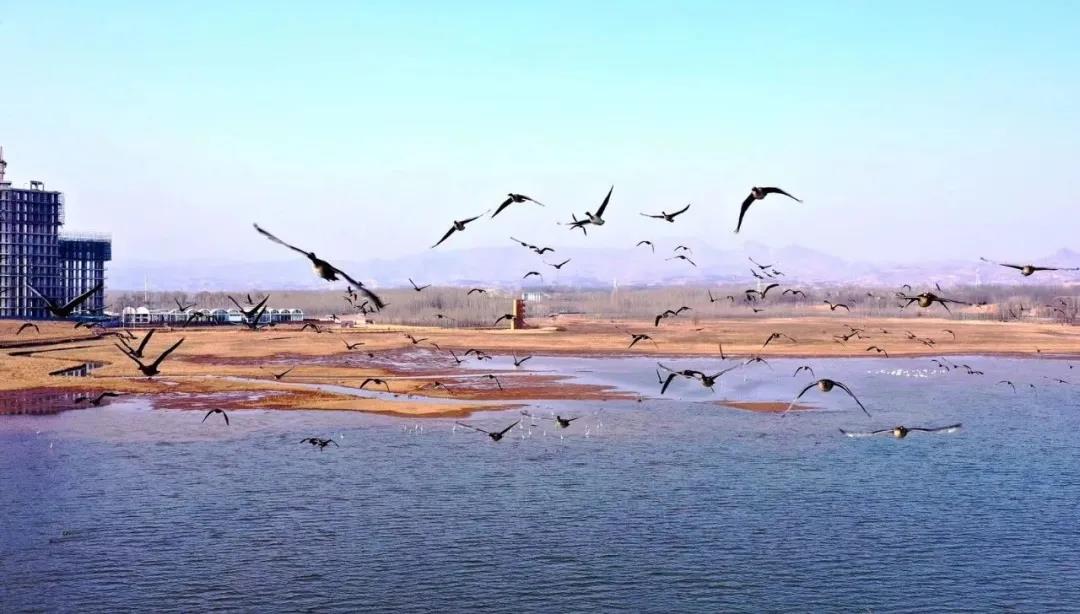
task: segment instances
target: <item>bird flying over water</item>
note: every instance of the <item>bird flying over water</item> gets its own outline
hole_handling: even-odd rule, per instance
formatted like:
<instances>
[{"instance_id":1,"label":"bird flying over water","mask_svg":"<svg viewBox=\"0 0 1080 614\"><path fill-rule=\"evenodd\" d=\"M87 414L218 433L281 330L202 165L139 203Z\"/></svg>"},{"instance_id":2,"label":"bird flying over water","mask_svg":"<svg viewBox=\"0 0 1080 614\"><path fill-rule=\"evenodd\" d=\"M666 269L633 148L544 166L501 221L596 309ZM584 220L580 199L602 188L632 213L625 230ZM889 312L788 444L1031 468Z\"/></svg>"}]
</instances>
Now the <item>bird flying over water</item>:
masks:
<instances>
[{"instance_id":1,"label":"bird flying over water","mask_svg":"<svg viewBox=\"0 0 1080 614\"><path fill-rule=\"evenodd\" d=\"M78 404L84 402L88 402L95 407L100 406L105 398L122 396L122 394L117 392L107 391L106 392L102 392L95 397L81 396L74 399L74 403Z\"/></svg>"},{"instance_id":2,"label":"bird flying over water","mask_svg":"<svg viewBox=\"0 0 1080 614\"><path fill-rule=\"evenodd\" d=\"M380 378L369 377L364 380L358 388L363 389L370 383L376 385L383 385L388 393L391 392L387 382Z\"/></svg>"},{"instance_id":3,"label":"bird flying over water","mask_svg":"<svg viewBox=\"0 0 1080 614\"><path fill-rule=\"evenodd\" d=\"M462 220L455 220L450 228L440 240L432 246L433 249L445 241L455 232L465 231L466 225L478 219L487 213L487 210L479 215Z\"/></svg>"},{"instance_id":4,"label":"bird flying over water","mask_svg":"<svg viewBox=\"0 0 1080 614\"><path fill-rule=\"evenodd\" d=\"M885 355L886 358L889 358L889 355L887 351L875 345L876 346L871 346L863 350L867 352L872 351L872 350Z\"/></svg>"},{"instance_id":5,"label":"bird flying over water","mask_svg":"<svg viewBox=\"0 0 1080 614\"><path fill-rule=\"evenodd\" d=\"M770 194L781 194L801 203L802 201L781 189L774 187L752 187L750 193L741 205L737 226L735 232L738 233L743 222L746 213L754 201L763 199Z\"/></svg>"},{"instance_id":6,"label":"bird flying over water","mask_svg":"<svg viewBox=\"0 0 1080 614\"><path fill-rule=\"evenodd\" d=\"M804 365L798 367L794 372L792 377L796 377L799 373L803 371L807 371L811 376L817 378L812 367L808 365Z\"/></svg>"},{"instance_id":7,"label":"bird flying over water","mask_svg":"<svg viewBox=\"0 0 1080 614\"><path fill-rule=\"evenodd\" d=\"M338 281L339 277L344 280L356 290L363 293L377 309L382 309L385 305L379 297L368 289L361 283L328 262L317 257L315 253L306 251L284 241L253 223L255 229L270 240L303 255L308 258L312 265L314 272L321 278L329 282Z\"/></svg>"},{"instance_id":8,"label":"bird flying over water","mask_svg":"<svg viewBox=\"0 0 1080 614\"><path fill-rule=\"evenodd\" d=\"M329 444L333 443L336 447L340 447L335 440L328 438L323 438L309 437L300 441L300 443L310 443L314 447L318 447L320 451L326 448Z\"/></svg>"},{"instance_id":9,"label":"bird flying over water","mask_svg":"<svg viewBox=\"0 0 1080 614\"><path fill-rule=\"evenodd\" d=\"M520 423L520 419L500 431L489 431L461 422L454 422L458 425L488 435L493 441L498 442L512 429Z\"/></svg>"},{"instance_id":10,"label":"bird flying over water","mask_svg":"<svg viewBox=\"0 0 1080 614\"><path fill-rule=\"evenodd\" d=\"M764 349L770 342L774 340L778 340L782 338L786 338L793 343L798 343L795 339L786 334L777 332L772 332L763 344L761 349Z\"/></svg>"},{"instance_id":11,"label":"bird flying over water","mask_svg":"<svg viewBox=\"0 0 1080 614\"><path fill-rule=\"evenodd\" d=\"M825 378L822 378L806 386L795 398L784 413L790 410L795 404L806 392L815 387L824 392L830 392L834 387L839 388L848 394L858 405L861 410L870 418L870 414L862 403L846 385L838 381Z\"/></svg>"},{"instance_id":12,"label":"bird flying over water","mask_svg":"<svg viewBox=\"0 0 1080 614\"><path fill-rule=\"evenodd\" d=\"M526 356L520 359L516 356L516 352L511 355L513 355L513 363L515 367L520 367L528 360L532 358L532 356Z\"/></svg>"},{"instance_id":13,"label":"bird flying over water","mask_svg":"<svg viewBox=\"0 0 1080 614\"><path fill-rule=\"evenodd\" d=\"M223 409L217 408L208 411L201 422L204 423L208 417L214 414L221 414L223 417L227 426L229 425L229 418L227 414Z\"/></svg>"},{"instance_id":14,"label":"bird flying over water","mask_svg":"<svg viewBox=\"0 0 1080 614\"><path fill-rule=\"evenodd\" d=\"M849 437L865 437L888 433L898 439L903 439L911 432L953 432L962 427L961 423L954 424L941 427L928 428L924 427L912 427L896 426L891 428L875 430L868 432L852 432L839 429L841 433Z\"/></svg>"}]
</instances>

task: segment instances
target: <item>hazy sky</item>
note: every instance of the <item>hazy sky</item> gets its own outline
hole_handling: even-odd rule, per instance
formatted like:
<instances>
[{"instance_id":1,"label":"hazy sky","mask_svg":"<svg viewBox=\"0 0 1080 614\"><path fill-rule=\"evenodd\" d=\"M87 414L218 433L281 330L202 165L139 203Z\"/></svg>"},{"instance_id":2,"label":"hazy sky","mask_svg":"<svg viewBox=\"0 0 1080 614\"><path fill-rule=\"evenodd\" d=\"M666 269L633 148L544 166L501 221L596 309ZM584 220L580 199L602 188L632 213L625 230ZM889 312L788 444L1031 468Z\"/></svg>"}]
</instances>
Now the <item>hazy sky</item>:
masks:
<instances>
[{"instance_id":1,"label":"hazy sky","mask_svg":"<svg viewBox=\"0 0 1080 614\"><path fill-rule=\"evenodd\" d=\"M254 221L333 260L391 256L425 250L457 219L493 207L507 191L526 192L551 207L513 209L448 241L446 249L508 243L506 236L556 244L581 244L584 238L552 223L595 206L612 183L616 185L606 227L589 234L593 245L631 245L641 238L696 237L721 247L754 240L777 246L796 243L846 257L892 260L979 256L1014 260L1080 244L1080 3L906 2L800 2L730 6L726 3L454 2L35 2L0 0L3 59L0 130L12 181L39 179L67 193L69 228L113 232L116 259L235 257L264 260L288 257L250 229ZM733 234L739 204L751 185L779 185L806 199L803 206L774 197L754 206L742 234ZM695 206L674 226L637 215L679 208L689 201Z\"/></svg>"}]
</instances>

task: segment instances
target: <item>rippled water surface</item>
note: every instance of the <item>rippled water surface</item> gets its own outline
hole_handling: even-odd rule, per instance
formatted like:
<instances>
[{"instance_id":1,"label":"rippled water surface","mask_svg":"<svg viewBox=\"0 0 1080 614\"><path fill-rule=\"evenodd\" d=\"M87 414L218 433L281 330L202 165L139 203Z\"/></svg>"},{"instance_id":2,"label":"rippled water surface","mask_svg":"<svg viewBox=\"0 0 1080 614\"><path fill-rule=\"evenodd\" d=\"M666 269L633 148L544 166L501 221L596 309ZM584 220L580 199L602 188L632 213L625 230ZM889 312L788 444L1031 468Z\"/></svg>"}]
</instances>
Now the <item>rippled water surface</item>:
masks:
<instances>
[{"instance_id":1,"label":"rippled water surface","mask_svg":"<svg viewBox=\"0 0 1080 614\"><path fill-rule=\"evenodd\" d=\"M198 412L154 410L140 398L56 415L0 416L0 610L298 611L744 611L1055 611L1080 609L1080 385L1055 383L1046 377L1080 381L1080 370L1056 360L954 359L986 372L984 376L936 370L928 360L781 360L729 374L714 393L690 382L676 382L660 400L652 360L537 359L528 365L647 395L642 402L537 403L534 413L584 416L562 432L547 420L527 421L498 444L445 420L410 420L336 412L254 411L231 413L232 427ZM720 407L715 399L787 401L812 378L790 374L806 361L822 376L846 381L875 415L869 420L839 393L807 393L813 409L781 417ZM852 439L836 430L952 424L965 424L957 433ZM518 419L517 412L477 414L469 423L498 429ZM332 436L341 446L320 451L298 441L307 436ZM721 366L719 361L664 360L675 368ZM1017 392L995 381L1014 380Z\"/></svg>"}]
</instances>

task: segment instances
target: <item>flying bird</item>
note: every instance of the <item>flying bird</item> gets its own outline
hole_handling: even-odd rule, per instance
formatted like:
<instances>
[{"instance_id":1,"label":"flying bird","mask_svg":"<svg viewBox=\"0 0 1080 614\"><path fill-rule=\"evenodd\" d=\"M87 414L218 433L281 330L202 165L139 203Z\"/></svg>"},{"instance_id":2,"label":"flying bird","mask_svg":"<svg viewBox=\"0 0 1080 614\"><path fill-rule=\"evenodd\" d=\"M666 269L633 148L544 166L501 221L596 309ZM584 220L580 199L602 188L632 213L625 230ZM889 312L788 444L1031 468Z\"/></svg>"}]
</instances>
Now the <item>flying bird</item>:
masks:
<instances>
[{"instance_id":1,"label":"flying bird","mask_svg":"<svg viewBox=\"0 0 1080 614\"><path fill-rule=\"evenodd\" d=\"M652 342L656 347L656 344L652 337L646 334L627 333L633 338L629 345L627 349L634 347L638 342L646 340Z\"/></svg>"},{"instance_id":2,"label":"flying bird","mask_svg":"<svg viewBox=\"0 0 1080 614\"><path fill-rule=\"evenodd\" d=\"M309 259L316 275L325 280L331 282L343 279L356 290L363 293L378 310L386 306L381 299L361 283L328 262L317 257L314 252L309 252L287 243L253 223L255 229L272 241L303 255Z\"/></svg>"},{"instance_id":3,"label":"flying bird","mask_svg":"<svg viewBox=\"0 0 1080 614\"><path fill-rule=\"evenodd\" d=\"M149 378L159 374L159 368L162 362L183 343L184 338L181 339L164 351L156 360L149 364L145 364L138 358L129 354L121 347L115 344L122 352L138 365L138 369Z\"/></svg>"},{"instance_id":4,"label":"flying bird","mask_svg":"<svg viewBox=\"0 0 1080 614\"><path fill-rule=\"evenodd\" d=\"M69 316L83 303L104 287L104 283L101 282L77 297L62 305L46 297L35 288L28 283L27 287L36 295L47 303L46 308L53 316L59 319L63 319Z\"/></svg>"},{"instance_id":5,"label":"flying bird","mask_svg":"<svg viewBox=\"0 0 1080 614\"><path fill-rule=\"evenodd\" d=\"M489 431L467 424L460 422L456 422L457 425L479 432L486 434L494 441L497 442L501 440L509 431L519 424L520 420L519 420L500 431Z\"/></svg>"},{"instance_id":6,"label":"flying bird","mask_svg":"<svg viewBox=\"0 0 1080 614\"><path fill-rule=\"evenodd\" d=\"M764 349L770 342L774 340L778 340L782 338L786 338L793 343L798 343L795 339L786 334L777 332L772 332L763 344L761 349Z\"/></svg>"},{"instance_id":7,"label":"flying bird","mask_svg":"<svg viewBox=\"0 0 1080 614\"><path fill-rule=\"evenodd\" d=\"M835 304L827 300L822 301L830 307L830 311L834 311L838 308L843 308L849 312L850 312L850 308L848 305L841 303L837 303Z\"/></svg>"},{"instance_id":8,"label":"flying bird","mask_svg":"<svg viewBox=\"0 0 1080 614\"><path fill-rule=\"evenodd\" d=\"M326 448L329 444L333 443L336 447L340 447L335 440L328 438L323 438L309 437L300 441L300 443L310 443L314 447L318 447L321 451Z\"/></svg>"},{"instance_id":9,"label":"flying bird","mask_svg":"<svg viewBox=\"0 0 1080 614\"><path fill-rule=\"evenodd\" d=\"M796 377L801 372L805 370L806 372L810 373L811 376L817 378L812 367L808 365L804 365L797 368L793 374L793 377Z\"/></svg>"},{"instance_id":10,"label":"flying bird","mask_svg":"<svg viewBox=\"0 0 1080 614\"><path fill-rule=\"evenodd\" d=\"M423 341L429 340L426 338L422 338L416 339L412 334L406 333L404 336L410 340L413 345L416 345Z\"/></svg>"},{"instance_id":11,"label":"flying bird","mask_svg":"<svg viewBox=\"0 0 1080 614\"><path fill-rule=\"evenodd\" d=\"M774 187L752 187L750 193L744 201L741 206L737 227L735 231L737 234L741 228L745 214L755 200L761 200L770 194L781 194L801 203L802 201L781 189Z\"/></svg>"},{"instance_id":12,"label":"flying bird","mask_svg":"<svg viewBox=\"0 0 1080 614\"><path fill-rule=\"evenodd\" d=\"M300 332L310 329L314 330L314 332L318 334L324 332L324 330L316 324L309 322L301 326Z\"/></svg>"},{"instance_id":13,"label":"flying bird","mask_svg":"<svg viewBox=\"0 0 1080 614\"><path fill-rule=\"evenodd\" d=\"M271 372L272 377L277 381L280 381L293 370L296 368L294 366L280 373L275 373Z\"/></svg>"},{"instance_id":14,"label":"flying bird","mask_svg":"<svg viewBox=\"0 0 1080 614\"><path fill-rule=\"evenodd\" d=\"M692 206L689 204L682 209L671 213L668 213L663 211L657 215L641 213L642 216L664 220L670 223L674 223L676 217L684 213Z\"/></svg>"},{"instance_id":15,"label":"flying bird","mask_svg":"<svg viewBox=\"0 0 1080 614\"><path fill-rule=\"evenodd\" d=\"M684 254L679 254L672 257L665 259L669 261L676 259L682 260L690 264L695 267L697 266L695 262Z\"/></svg>"},{"instance_id":16,"label":"flying bird","mask_svg":"<svg viewBox=\"0 0 1080 614\"><path fill-rule=\"evenodd\" d=\"M143 358L145 349L150 340L157 329L151 328L146 334L136 348L132 348L124 338L119 338L121 343L124 345L128 354L136 358Z\"/></svg>"},{"instance_id":17,"label":"flying bird","mask_svg":"<svg viewBox=\"0 0 1080 614\"><path fill-rule=\"evenodd\" d=\"M523 275L522 279L526 279L532 276L537 276L541 278L541 280L543 280L543 276L540 272L536 271L530 271Z\"/></svg>"},{"instance_id":18,"label":"flying bird","mask_svg":"<svg viewBox=\"0 0 1080 614\"><path fill-rule=\"evenodd\" d=\"M555 421L559 429L560 428L568 428L572 422L581 418L581 416L566 418L561 417L561 415L557 415L553 418L550 418L535 416L526 412L522 412L523 414L531 418L538 419L549 419Z\"/></svg>"},{"instance_id":19,"label":"flying bird","mask_svg":"<svg viewBox=\"0 0 1080 614\"><path fill-rule=\"evenodd\" d=\"M17 329L16 336L20 334L25 330L32 328L38 333L40 334L40 329L36 324L29 322L25 322Z\"/></svg>"},{"instance_id":20,"label":"flying bird","mask_svg":"<svg viewBox=\"0 0 1080 614\"><path fill-rule=\"evenodd\" d=\"M442 238L437 243L432 246L433 249L445 241L456 231L465 231L466 225L478 219L487 213L486 211L479 215L462 220L455 220L450 228Z\"/></svg>"},{"instance_id":21,"label":"flying bird","mask_svg":"<svg viewBox=\"0 0 1080 614\"><path fill-rule=\"evenodd\" d=\"M513 321L514 319L514 314L507 313L499 316L494 322L493 326L497 326L500 322L504 320Z\"/></svg>"},{"instance_id":22,"label":"flying bird","mask_svg":"<svg viewBox=\"0 0 1080 614\"><path fill-rule=\"evenodd\" d=\"M1022 265L1003 263L989 260L981 256L982 261L1000 266L1019 270L1022 275L1026 277L1040 271L1073 271L1080 270L1080 267L1045 267L1032 265L1028 264Z\"/></svg>"},{"instance_id":23,"label":"flying bird","mask_svg":"<svg viewBox=\"0 0 1080 614\"><path fill-rule=\"evenodd\" d=\"M379 378L369 377L364 380L359 387L359 389L363 389L369 384L379 385L383 385L388 393L391 392L387 382L383 379Z\"/></svg>"},{"instance_id":24,"label":"flying bird","mask_svg":"<svg viewBox=\"0 0 1080 614\"><path fill-rule=\"evenodd\" d=\"M748 295L755 294L759 295L761 299L765 299L768 292L772 289L779 286L778 282L767 285L761 292L755 289L751 289L744 291Z\"/></svg>"},{"instance_id":25,"label":"flying bird","mask_svg":"<svg viewBox=\"0 0 1080 614\"><path fill-rule=\"evenodd\" d=\"M557 264L547 263L545 263L557 270L561 270L561 268L571 261L571 259L567 259L562 262Z\"/></svg>"},{"instance_id":26,"label":"flying bird","mask_svg":"<svg viewBox=\"0 0 1080 614\"><path fill-rule=\"evenodd\" d=\"M834 387L839 388L847 393L858 405L863 412L870 418L870 415L866 408L846 385L838 381L822 378L806 386L795 398L784 413L790 410L795 404L806 392L815 387L824 392L830 392Z\"/></svg>"},{"instance_id":27,"label":"flying bird","mask_svg":"<svg viewBox=\"0 0 1080 614\"><path fill-rule=\"evenodd\" d=\"M947 304L950 303L965 305L971 305L961 301L940 297L932 293L926 292L913 297L905 295L901 295L897 298L908 301L902 306L905 307L909 306L913 303L917 302L920 308L927 308L933 305L935 302L940 304L945 308L947 312L952 313Z\"/></svg>"},{"instance_id":28,"label":"flying bird","mask_svg":"<svg viewBox=\"0 0 1080 614\"><path fill-rule=\"evenodd\" d=\"M209 416L213 414L221 414L223 417L227 426L229 425L229 419L227 414L223 409L217 408L208 411L201 422L204 423Z\"/></svg>"},{"instance_id":29,"label":"flying bird","mask_svg":"<svg viewBox=\"0 0 1080 614\"><path fill-rule=\"evenodd\" d=\"M84 402L88 402L94 407L100 406L105 398L122 396L122 393L107 391L99 394L95 397L81 396L74 399L74 403L78 404Z\"/></svg>"},{"instance_id":30,"label":"flying bird","mask_svg":"<svg viewBox=\"0 0 1080 614\"><path fill-rule=\"evenodd\" d=\"M196 306L196 303L192 303L186 306L182 304L178 297L173 299L179 311L183 312L192 307Z\"/></svg>"},{"instance_id":31,"label":"flying bird","mask_svg":"<svg viewBox=\"0 0 1080 614\"><path fill-rule=\"evenodd\" d=\"M1009 385L1012 389L1014 393L1016 392L1016 388L1013 382L1012 382L1008 380L1002 380L996 383L999 384L1005 384Z\"/></svg>"},{"instance_id":32,"label":"flying bird","mask_svg":"<svg viewBox=\"0 0 1080 614\"><path fill-rule=\"evenodd\" d=\"M532 358L532 356L527 356L519 359L516 355L516 353L513 353L513 363L515 367L521 367L523 363Z\"/></svg>"},{"instance_id":33,"label":"flying bird","mask_svg":"<svg viewBox=\"0 0 1080 614\"><path fill-rule=\"evenodd\" d=\"M499 205L491 217L495 217L506 208L513 203L517 203L532 202L543 207L543 203L522 194L509 193L508 198Z\"/></svg>"},{"instance_id":34,"label":"flying bird","mask_svg":"<svg viewBox=\"0 0 1080 614\"><path fill-rule=\"evenodd\" d=\"M357 349L365 343L362 341L350 344L347 340L343 339L341 340L345 346L349 351Z\"/></svg>"},{"instance_id":35,"label":"flying bird","mask_svg":"<svg viewBox=\"0 0 1080 614\"><path fill-rule=\"evenodd\" d=\"M486 294L487 290L480 288L472 288L467 292L467 296L472 294L475 293L482 294Z\"/></svg>"},{"instance_id":36,"label":"flying bird","mask_svg":"<svg viewBox=\"0 0 1080 614\"><path fill-rule=\"evenodd\" d=\"M889 358L889 355L887 351L875 345L870 347L866 348L865 352L874 351L881 354L884 354L886 358Z\"/></svg>"},{"instance_id":37,"label":"flying bird","mask_svg":"<svg viewBox=\"0 0 1080 614\"><path fill-rule=\"evenodd\" d=\"M409 281L413 288L416 292L420 292L425 289L430 287L431 285L432 284L428 284L423 286L419 286L410 278L408 278Z\"/></svg>"},{"instance_id":38,"label":"flying bird","mask_svg":"<svg viewBox=\"0 0 1080 614\"><path fill-rule=\"evenodd\" d=\"M637 243L636 246L646 245L650 247L652 253L655 253L655 246L651 241L647 240L642 240Z\"/></svg>"},{"instance_id":39,"label":"flying bird","mask_svg":"<svg viewBox=\"0 0 1080 614\"><path fill-rule=\"evenodd\" d=\"M903 439L911 432L915 431L924 432L953 432L961 427L962 423L958 423L941 427L932 428L895 426L895 427L867 432L852 432L839 429L841 433L849 437L864 437L888 433L898 439Z\"/></svg>"},{"instance_id":40,"label":"flying bird","mask_svg":"<svg viewBox=\"0 0 1080 614\"><path fill-rule=\"evenodd\" d=\"M269 296L264 297L257 305L250 309L245 309L231 296L228 297L247 320L255 319L255 315L260 312L268 300Z\"/></svg>"},{"instance_id":41,"label":"flying bird","mask_svg":"<svg viewBox=\"0 0 1080 614\"><path fill-rule=\"evenodd\" d=\"M488 379L493 380L497 385L500 391L504 390L503 389L503 388L500 381L495 375L491 374L486 374L486 375L482 377L486 377Z\"/></svg>"}]
</instances>

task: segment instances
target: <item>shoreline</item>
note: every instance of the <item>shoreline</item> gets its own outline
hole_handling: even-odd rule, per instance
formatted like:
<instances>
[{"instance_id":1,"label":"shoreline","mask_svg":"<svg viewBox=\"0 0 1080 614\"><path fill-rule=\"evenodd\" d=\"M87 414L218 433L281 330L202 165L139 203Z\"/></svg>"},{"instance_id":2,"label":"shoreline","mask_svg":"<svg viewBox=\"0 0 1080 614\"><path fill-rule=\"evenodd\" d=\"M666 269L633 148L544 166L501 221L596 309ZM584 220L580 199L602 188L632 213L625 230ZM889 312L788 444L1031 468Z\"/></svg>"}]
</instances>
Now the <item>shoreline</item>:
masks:
<instances>
[{"instance_id":1,"label":"shoreline","mask_svg":"<svg viewBox=\"0 0 1080 614\"><path fill-rule=\"evenodd\" d=\"M510 356L597 359L645 358L661 360L720 358L720 343L725 357L805 360L857 358L882 360L969 356L1063 360L1080 359L1080 327L1048 323L1011 323L933 319L814 317L684 321L654 327L652 322L576 317L560 318L559 325L521 331L502 329L448 329L421 327L336 328L327 333L300 332L298 325L284 325L261 333L231 328L158 330L145 352L150 359L183 336L185 343L161 365L162 374L150 380L137 374L134 363L115 348L113 336L94 334L73 336L68 322L41 322L41 335L15 337L18 322L0 322L0 414L15 413L22 397L58 404L56 411L64 411L63 395L95 394L107 390L145 397L162 408L281 409L344 410L412 417L464 417L474 412L521 407L524 403L563 400L622 401L640 399L639 395L608 386L580 383L558 373L529 371L527 361L520 370L507 363ZM85 376L57 376L49 373L92 364ZM644 341L627 350L631 332L649 334L656 342ZM473 347L495 358L481 362L463 354ZM799 341L784 339L761 345L774 331ZM362 392L358 386L370 377L386 381L371 383ZM281 382L271 374L293 369ZM450 350L469 365L463 368L450 356ZM885 348L889 356L866 350L872 346ZM849 323L862 331L853 337ZM361 344L351 351L342 343ZM423 341L413 343L407 333ZM140 338L146 330L133 330Z\"/></svg>"}]
</instances>

